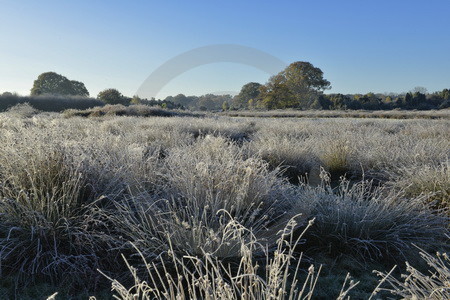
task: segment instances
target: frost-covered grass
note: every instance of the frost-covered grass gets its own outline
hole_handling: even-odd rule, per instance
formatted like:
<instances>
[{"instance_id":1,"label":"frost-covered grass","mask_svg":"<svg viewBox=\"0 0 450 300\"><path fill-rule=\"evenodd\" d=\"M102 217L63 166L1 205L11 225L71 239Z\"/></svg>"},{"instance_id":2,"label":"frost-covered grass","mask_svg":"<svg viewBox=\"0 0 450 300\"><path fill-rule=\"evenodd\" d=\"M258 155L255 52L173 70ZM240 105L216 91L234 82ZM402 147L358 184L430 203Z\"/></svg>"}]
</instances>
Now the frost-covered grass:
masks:
<instances>
[{"instance_id":1,"label":"frost-covered grass","mask_svg":"<svg viewBox=\"0 0 450 300\"><path fill-rule=\"evenodd\" d=\"M376 293L386 291L393 295L399 296L403 299L450 299L450 259L447 253L443 253L437 252L434 256L422 250L419 253L421 258L425 261L429 268L426 272L422 272L407 262L406 274L402 274L401 279L398 278L392 275L392 272L381 272L375 271L382 279L379 286L375 291ZM383 285L384 282L388 283Z\"/></svg>"},{"instance_id":2,"label":"frost-covered grass","mask_svg":"<svg viewBox=\"0 0 450 300\"><path fill-rule=\"evenodd\" d=\"M323 272L343 285L347 268L347 262L351 257L366 274L365 266L376 266L380 270L388 270L395 264L414 260L417 252L412 243L425 251L448 251L449 172L450 137L449 120L278 119L212 117L156 117L152 118L105 116L97 118L67 117L56 114L42 114L22 108L0 114L0 281L13 282L16 288L33 283L50 283L67 294L80 292L79 287L87 283L90 293L107 288L109 282L104 275L113 280L113 288L118 298L133 299L134 294L151 298L176 297L274 299L307 297L327 294L337 299L341 295L370 296L367 285L360 284L365 290L355 295L357 278L367 280L360 273L353 282L348 278L344 288L321 287L317 270L324 261ZM11 290L8 297L17 296L17 291Z\"/></svg>"},{"instance_id":3,"label":"frost-covered grass","mask_svg":"<svg viewBox=\"0 0 450 300\"><path fill-rule=\"evenodd\" d=\"M418 118L429 119L450 119L450 110L448 109L422 111L412 110L414 111L406 110L381 110L377 111L365 110L347 110L343 111L335 110L306 110L306 111L291 109L284 110L278 110L260 111L254 110L232 111L228 111L221 114L224 115L230 116L251 117L290 118L370 118L393 119L414 119Z\"/></svg>"},{"instance_id":4,"label":"frost-covered grass","mask_svg":"<svg viewBox=\"0 0 450 300\"><path fill-rule=\"evenodd\" d=\"M201 117L204 114L196 113L192 113L179 110L177 111L165 109L158 107L153 107L146 105L134 105L126 106L120 104L112 105L97 106L92 108L86 109L68 109L63 112L66 117L82 116L80 117L92 117L113 116L138 116L142 117L159 116L163 117L180 116L197 116Z\"/></svg>"}]
</instances>

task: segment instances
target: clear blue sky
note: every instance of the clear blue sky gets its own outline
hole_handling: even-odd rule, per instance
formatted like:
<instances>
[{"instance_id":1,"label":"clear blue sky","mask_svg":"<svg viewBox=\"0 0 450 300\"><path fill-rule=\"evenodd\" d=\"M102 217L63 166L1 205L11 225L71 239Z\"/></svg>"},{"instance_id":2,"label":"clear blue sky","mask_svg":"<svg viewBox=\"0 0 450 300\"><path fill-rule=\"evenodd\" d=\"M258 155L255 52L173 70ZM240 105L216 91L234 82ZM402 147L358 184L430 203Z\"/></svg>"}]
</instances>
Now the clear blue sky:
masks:
<instances>
[{"instance_id":1,"label":"clear blue sky","mask_svg":"<svg viewBox=\"0 0 450 300\"><path fill-rule=\"evenodd\" d=\"M430 92L450 87L450 0L315 1L95 1L6 1L0 0L0 92L9 91L28 95L33 82L41 72L54 71L72 79L84 82L91 95L96 96L98 92L106 88L115 87L125 95L132 96L147 77L160 65L183 52L199 47L215 44L234 44L252 47L270 54L286 62L307 61L320 68L333 87L330 93L405 92L417 86L426 87ZM270 75L252 67L235 63L222 62L196 67L175 78L158 94L158 98L180 93L191 94L224 91L238 91L242 85L250 81L265 83Z\"/></svg>"}]
</instances>

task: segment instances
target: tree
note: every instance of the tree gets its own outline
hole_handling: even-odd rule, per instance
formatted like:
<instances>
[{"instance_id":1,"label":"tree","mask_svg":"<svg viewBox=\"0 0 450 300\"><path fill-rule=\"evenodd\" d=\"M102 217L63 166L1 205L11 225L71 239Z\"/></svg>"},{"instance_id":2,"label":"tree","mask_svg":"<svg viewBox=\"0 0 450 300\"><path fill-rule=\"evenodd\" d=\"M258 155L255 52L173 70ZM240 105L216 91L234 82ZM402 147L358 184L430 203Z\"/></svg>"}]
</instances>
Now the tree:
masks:
<instances>
[{"instance_id":1,"label":"tree","mask_svg":"<svg viewBox=\"0 0 450 300\"><path fill-rule=\"evenodd\" d=\"M131 99L130 104L134 104L135 105L140 104L142 103L142 99L137 95L134 95Z\"/></svg>"},{"instance_id":2,"label":"tree","mask_svg":"<svg viewBox=\"0 0 450 300\"><path fill-rule=\"evenodd\" d=\"M299 61L292 63L285 69L276 75L271 77L267 85L269 90L272 90L277 87L284 86L289 89L295 100L293 104L298 107L307 108L313 103L322 92L324 90L331 88L329 81L323 78L323 72L318 68L314 67L311 63L307 62Z\"/></svg>"},{"instance_id":3,"label":"tree","mask_svg":"<svg viewBox=\"0 0 450 300\"><path fill-rule=\"evenodd\" d=\"M197 104L198 98L197 96L186 96L183 94L179 94L175 96L168 96L162 101L165 101L170 102L174 104L178 107L182 107L192 109L198 108Z\"/></svg>"},{"instance_id":4,"label":"tree","mask_svg":"<svg viewBox=\"0 0 450 300\"><path fill-rule=\"evenodd\" d=\"M229 110L229 105L227 101L224 101L222 104L222 110L225 111Z\"/></svg>"},{"instance_id":5,"label":"tree","mask_svg":"<svg viewBox=\"0 0 450 300\"><path fill-rule=\"evenodd\" d=\"M41 95L45 94L62 95L79 96L88 97L89 93L83 83L78 81L70 80L63 76L54 72L47 72L39 75L35 81L31 90L31 95Z\"/></svg>"},{"instance_id":6,"label":"tree","mask_svg":"<svg viewBox=\"0 0 450 300\"><path fill-rule=\"evenodd\" d=\"M417 86L413 88L411 92L414 93L418 93L427 94L427 89L425 87L419 86Z\"/></svg>"},{"instance_id":7,"label":"tree","mask_svg":"<svg viewBox=\"0 0 450 300\"><path fill-rule=\"evenodd\" d=\"M402 104L405 108L406 107L410 108L412 106L413 98L412 94L408 92L403 99Z\"/></svg>"},{"instance_id":8,"label":"tree","mask_svg":"<svg viewBox=\"0 0 450 300\"><path fill-rule=\"evenodd\" d=\"M321 95L315 99L310 108L313 109L324 109L328 110L332 106L332 102L329 99L327 95Z\"/></svg>"},{"instance_id":9,"label":"tree","mask_svg":"<svg viewBox=\"0 0 450 300\"><path fill-rule=\"evenodd\" d=\"M0 95L3 97L9 97L13 96L13 93L9 92L4 92Z\"/></svg>"},{"instance_id":10,"label":"tree","mask_svg":"<svg viewBox=\"0 0 450 300\"><path fill-rule=\"evenodd\" d=\"M450 90L448 89L443 89L442 91L436 92L432 94L427 96L427 101L431 106L430 108L439 109L443 108L447 108L450 104Z\"/></svg>"},{"instance_id":11,"label":"tree","mask_svg":"<svg viewBox=\"0 0 450 300\"><path fill-rule=\"evenodd\" d=\"M450 98L450 91L449 89L445 89L441 91L440 94L441 98L445 100L449 100Z\"/></svg>"},{"instance_id":12,"label":"tree","mask_svg":"<svg viewBox=\"0 0 450 300\"><path fill-rule=\"evenodd\" d=\"M262 104L264 108L269 109L282 109L296 107L297 103L295 100L295 96L285 83L275 80L266 88L261 88L261 92Z\"/></svg>"},{"instance_id":13,"label":"tree","mask_svg":"<svg viewBox=\"0 0 450 300\"><path fill-rule=\"evenodd\" d=\"M251 110L255 108L255 100L253 99L249 99L247 105L248 109L252 109Z\"/></svg>"},{"instance_id":14,"label":"tree","mask_svg":"<svg viewBox=\"0 0 450 300\"><path fill-rule=\"evenodd\" d=\"M116 89L111 88L102 91L97 95L97 99L101 100L106 103L109 104L121 104L126 105L130 103L129 99L125 97Z\"/></svg>"},{"instance_id":15,"label":"tree","mask_svg":"<svg viewBox=\"0 0 450 300\"><path fill-rule=\"evenodd\" d=\"M332 109L339 110L343 110L349 108L347 107L351 100L348 96L341 94L333 94L328 96L331 104Z\"/></svg>"},{"instance_id":16,"label":"tree","mask_svg":"<svg viewBox=\"0 0 450 300\"><path fill-rule=\"evenodd\" d=\"M233 96L229 95L220 95L210 94L206 94L199 97L197 102L196 104L198 108L202 110L204 107L206 111L207 110L220 110L222 107L223 102L231 102Z\"/></svg>"},{"instance_id":17,"label":"tree","mask_svg":"<svg viewBox=\"0 0 450 300\"><path fill-rule=\"evenodd\" d=\"M248 104L249 100L253 99L254 102L259 96L260 94L260 89L262 85L259 83L254 82L250 82L250 83L245 84L241 89L240 93L233 98L233 106L237 108L245 108Z\"/></svg>"},{"instance_id":18,"label":"tree","mask_svg":"<svg viewBox=\"0 0 450 300\"><path fill-rule=\"evenodd\" d=\"M426 104L426 95L423 93L419 92L415 92L413 95L413 102L412 104L414 108L419 108L419 109L424 105Z\"/></svg>"},{"instance_id":19,"label":"tree","mask_svg":"<svg viewBox=\"0 0 450 300\"><path fill-rule=\"evenodd\" d=\"M382 102L380 98L373 93L371 92L362 96L358 96L358 100L362 106L362 108L368 110L372 110L381 109L382 105Z\"/></svg>"},{"instance_id":20,"label":"tree","mask_svg":"<svg viewBox=\"0 0 450 300\"><path fill-rule=\"evenodd\" d=\"M70 82L72 86L72 88L74 92L73 94L75 95L87 97L89 96L89 93L86 88L84 84L84 83L78 81L72 80Z\"/></svg>"}]
</instances>

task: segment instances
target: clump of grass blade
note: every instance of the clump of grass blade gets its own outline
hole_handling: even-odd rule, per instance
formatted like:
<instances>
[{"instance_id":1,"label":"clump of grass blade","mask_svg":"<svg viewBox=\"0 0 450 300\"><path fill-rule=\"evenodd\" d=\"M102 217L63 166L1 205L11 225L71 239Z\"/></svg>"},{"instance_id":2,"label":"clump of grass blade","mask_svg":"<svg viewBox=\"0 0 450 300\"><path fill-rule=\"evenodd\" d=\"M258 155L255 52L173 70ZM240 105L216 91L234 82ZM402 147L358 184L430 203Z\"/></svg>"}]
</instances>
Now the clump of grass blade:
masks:
<instances>
[{"instance_id":1,"label":"clump of grass blade","mask_svg":"<svg viewBox=\"0 0 450 300\"><path fill-rule=\"evenodd\" d=\"M38 149L25 153L9 154L8 160L2 157L2 164L5 168L0 173L0 258L3 272L7 274L17 272L28 280L34 277L47 276L55 280L61 280L68 279L67 274L77 274L80 279L95 275L95 270L98 266L99 259L97 255L100 242L94 238L90 231L94 223L92 211L93 198L86 186L86 180L81 171L66 154L64 150L55 148L44 154Z\"/></svg>"},{"instance_id":2,"label":"clump of grass blade","mask_svg":"<svg viewBox=\"0 0 450 300\"><path fill-rule=\"evenodd\" d=\"M242 256L234 267L223 262L206 251L200 256L177 256L171 245L169 252L170 263L161 258L160 265L147 261L144 255L136 248L145 264L148 280L143 280L139 278L137 270L128 263L128 267L134 279L134 284L130 287L125 286L117 280L110 278L116 299L253 299L312 299L320 271L311 266L303 283L298 282L297 275L301 272L300 267L301 257L295 262L294 250L303 236L295 238L293 234L297 223L293 217L279 233L275 248L272 252L265 248L266 258L265 264L260 264L254 260L253 254L257 248L263 247L251 231L232 219L228 226L236 230L238 235L249 230L250 240L244 239L240 240ZM344 299L350 290L355 287L357 283L347 283L348 277L342 289L337 299ZM168 272L167 264L173 264L174 274ZM306 227L305 231L313 224L312 220Z\"/></svg>"},{"instance_id":3,"label":"clump of grass blade","mask_svg":"<svg viewBox=\"0 0 450 300\"><path fill-rule=\"evenodd\" d=\"M374 292L374 294L384 291L403 298L404 299L450 299L450 259L447 254L438 252L434 256L421 249L420 254L421 257L431 269L425 274L421 272L407 262L407 274L402 275L403 280L399 279L392 275L392 271L387 273L376 271L373 271L382 277L379 287ZM384 282L389 284L391 288L380 288Z\"/></svg>"},{"instance_id":4,"label":"clump of grass blade","mask_svg":"<svg viewBox=\"0 0 450 300\"><path fill-rule=\"evenodd\" d=\"M335 257L342 255L353 255L363 260L379 260L388 261L406 257L411 250L411 242L426 248L429 244L437 247L445 245L445 235L447 231L448 217L425 205L422 198L405 199L402 193L373 186L371 181L363 181L355 183L343 179L337 188L332 189L327 178L322 186L314 188L302 185L303 194L302 198L313 202L312 214L316 219L316 224L307 234L307 245L311 251L321 251Z\"/></svg>"}]
</instances>

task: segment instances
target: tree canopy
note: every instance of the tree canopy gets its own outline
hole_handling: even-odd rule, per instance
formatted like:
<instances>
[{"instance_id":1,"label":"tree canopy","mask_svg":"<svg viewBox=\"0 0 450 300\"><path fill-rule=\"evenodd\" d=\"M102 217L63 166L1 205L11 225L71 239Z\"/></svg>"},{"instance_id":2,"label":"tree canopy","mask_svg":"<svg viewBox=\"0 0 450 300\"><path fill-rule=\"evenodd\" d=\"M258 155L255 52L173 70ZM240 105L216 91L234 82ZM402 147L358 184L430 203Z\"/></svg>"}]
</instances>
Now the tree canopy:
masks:
<instances>
[{"instance_id":1,"label":"tree canopy","mask_svg":"<svg viewBox=\"0 0 450 300\"><path fill-rule=\"evenodd\" d=\"M108 104L123 104L123 96L117 89L109 88L110 89L106 89L98 93L97 98L98 99Z\"/></svg>"},{"instance_id":2,"label":"tree canopy","mask_svg":"<svg viewBox=\"0 0 450 300\"><path fill-rule=\"evenodd\" d=\"M89 93L85 86L82 82L67 79L66 77L61 75L54 72L46 72L39 75L35 81L31 90L31 95L46 95L44 94L58 95L79 96L88 97Z\"/></svg>"},{"instance_id":3,"label":"tree canopy","mask_svg":"<svg viewBox=\"0 0 450 300\"><path fill-rule=\"evenodd\" d=\"M248 105L248 103L251 99L256 100L259 96L261 92L260 88L263 86L259 83L254 82L250 82L250 83L245 84L241 89L240 93L233 98L233 103L234 107L239 108L246 108Z\"/></svg>"},{"instance_id":4,"label":"tree canopy","mask_svg":"<svg viewBox=\"0 0 450 300\"><path fill-rule=\"evenodd\" d=\"M282 71L276 75L271 77L266 85L268 94L263 101L267 103L272 99L278 99L281 97L275 97L274 93L277 94L279 90L283 95L279 95L284 98L281 102L272 104L281 108L292 107L298 107L305 108L310 106L318 98L322 91L330 88L331 86L329 81L323 78L323 73L321 69L313 66L310 62L297 61L297 62L292 63Z\"/></svg>"},{"instance_id":5,"label":"tree canopy","mask_svg":"<svg viewBox=\"0 0 450 300\"><path fill-rule=\"evenodd\" d=\"M97 95L97 99L98 99L108 104L123 104L125 105L130 103L130 99L126 97L125 97L116 89L111 88L102 91Z\"/></svg>"}]
</instances>

